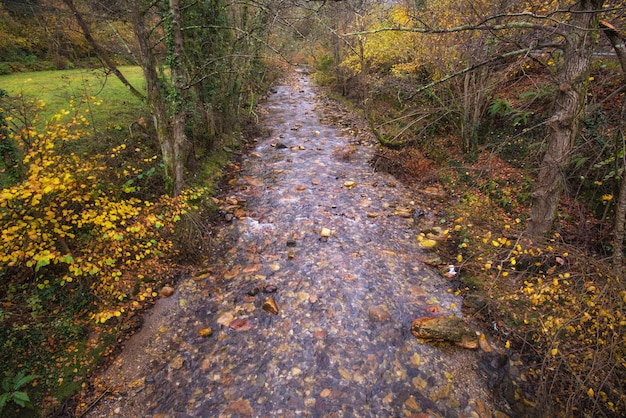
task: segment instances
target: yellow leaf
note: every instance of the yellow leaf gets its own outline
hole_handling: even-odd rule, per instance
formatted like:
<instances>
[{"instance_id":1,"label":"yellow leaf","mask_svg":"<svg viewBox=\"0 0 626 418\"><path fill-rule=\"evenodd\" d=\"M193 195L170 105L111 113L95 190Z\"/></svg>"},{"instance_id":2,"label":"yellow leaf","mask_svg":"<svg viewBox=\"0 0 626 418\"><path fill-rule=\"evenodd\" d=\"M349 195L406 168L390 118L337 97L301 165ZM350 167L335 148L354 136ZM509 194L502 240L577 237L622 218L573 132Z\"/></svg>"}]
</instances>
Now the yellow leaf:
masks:
<instances>
[{"instance_id":1,"label":"yellow leaf","mask_svg":"<svg viewBox=\"0 0 626 418\"><path fill-rule=\"evenodd\" d=\"M595 394L594 390L591 388L590 387L587 393L590 397L593 397Z\"/></svg>"},{"instance_id":2,"label":"yellow leaf","mask_svg":"<svg viewBox=\"0 0 626 418\"><path fill-rule=\"evenodd\" d=\"M554 356L556 356L558 352L558 349L554 348L551 350L551 354Z\"/></svg>"}]
</instances>

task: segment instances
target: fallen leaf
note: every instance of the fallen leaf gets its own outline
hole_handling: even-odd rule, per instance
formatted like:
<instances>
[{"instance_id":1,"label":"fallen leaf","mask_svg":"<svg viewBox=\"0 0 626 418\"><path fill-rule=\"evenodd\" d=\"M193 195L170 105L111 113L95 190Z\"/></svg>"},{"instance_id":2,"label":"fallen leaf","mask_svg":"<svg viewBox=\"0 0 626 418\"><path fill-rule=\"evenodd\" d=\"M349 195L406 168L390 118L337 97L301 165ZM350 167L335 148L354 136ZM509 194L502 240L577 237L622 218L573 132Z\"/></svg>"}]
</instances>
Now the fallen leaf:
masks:
<instances>
[{"instance_id":1,"label":"fallen leaf","mask_svg":"<svg viewBox=\"0 0 626 418\"><path fill-rule=\"evenodd\" d=\"M438 243L437 241L430 239L423 239L417 244L422 248L427 249L431 249L435 247Z\"/></svg>"},{"instance_id":2,"label":"fallen leaf","mask_svg":"<svg viewBox=\"0 0 626 418\"><path fill-rule=\"evenodd\" d=\"M338 370L339 374L345 379L350 381L351 379L352 381L352 377L349 371L346 369L342 367L339 367Z\"/></svg>"},{"instance_id":3,"label":"fallen leaf","mask_svg":"<svg viewBox=\"0 0 626 418\"><path fill-rule=\"evenodd\" d=\"M183 366L185 362L184 358L180 356L176 356L169 364L172 369L177 370L181 369Z\"/></svg>"},{"instance_id":4,"label":"fallen leaf","mask_svg":"<svg viewBox=\"0 0 626 418\"><path fill-rule=\"evenodd\" d=\"M240 399L235 401L234 401L227 405L224 411L224 414L229 415L236 415L242 417L251 417L254 415L254 411L250 404L249 400Z\"/></svg>"},{"instance_id":5,"label":"fallen leaf","mask_svg":"<svg viewBox=\"0 0 626 418\"><path fill-rule=\"evenodd\" d=\"M325 227L323 227L320 233L321 237L327 238L330 237L331 233L331 230Z\"/></svg>"},{"instance_id":6,"label":"fallen leaf","mask_svg":"<svg viewBox=\"0 0 626 418\"><path fill-rule=\"evenodd\" d=\"M236 265L238 266L235 266L229 271L225 273L224 274L224 278L227 279L232 279L238 275L242 268L240 265Z\"/></svg>"},{"instance_id":7,"label":"fallen leaf","mask_svg":"<svg viewBox=\"0 0 626 418\"><path fill-rule=\"evenodd\" d=\"M252 274L258 272L260 268L260 265L256 264L252 264L254 265L249 265L245 267L242 271L242 273L247 274Z\"/></svg>"}]
</instances>

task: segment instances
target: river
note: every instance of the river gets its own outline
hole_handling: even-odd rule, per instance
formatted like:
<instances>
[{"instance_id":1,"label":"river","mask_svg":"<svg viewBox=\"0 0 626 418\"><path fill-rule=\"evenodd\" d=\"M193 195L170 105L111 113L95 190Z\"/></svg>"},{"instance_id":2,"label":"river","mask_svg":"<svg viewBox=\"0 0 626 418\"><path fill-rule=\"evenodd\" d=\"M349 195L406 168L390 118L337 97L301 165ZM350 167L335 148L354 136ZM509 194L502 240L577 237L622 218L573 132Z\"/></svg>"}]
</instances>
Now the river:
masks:
<instances>
[{"instance_id":1,"label":"river","mask_svg":"<svg viewBox=\"0 0 626 418\"><path fill-rule=\"evenodd\" d=\"M413 319L434 314L461 316L461 299L453 294L440 271L423 263L424 251L418 244L414 213L426 212L421 194L386 174L373 171L370 162L375 146L357 131L333 123L333 116L324 111L324 100L306 74L300 72L289 82L280 85L262 106L262 121L272 134L258 139L254 148L243 157L240 174L222 200L228 219L216 234L216 244L223 250L206 274L182 280L171 297L159 301L142 329L103 376L108 391L87 416L162 417L441 417L491 417L494 412L492 394L478 371L479 352L450 345L421 343L410 333ZM279 313L271 313L273 300Z\"/></svg>"}]
</instances>

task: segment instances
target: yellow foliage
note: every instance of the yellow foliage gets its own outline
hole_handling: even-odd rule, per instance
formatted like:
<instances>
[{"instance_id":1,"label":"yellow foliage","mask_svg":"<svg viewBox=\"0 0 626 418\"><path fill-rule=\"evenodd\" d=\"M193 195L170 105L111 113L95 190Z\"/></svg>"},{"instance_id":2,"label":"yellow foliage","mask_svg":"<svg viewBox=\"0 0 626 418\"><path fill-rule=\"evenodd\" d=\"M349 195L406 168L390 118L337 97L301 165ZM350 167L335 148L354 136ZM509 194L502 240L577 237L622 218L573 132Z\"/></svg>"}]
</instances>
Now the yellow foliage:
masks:
<instances>
[{"instance_id":1,"label":"yellow foliage","mask_svg":"<svg viewBox=\"0 0 626 418\"><path fill-rule=\"evenodd\" d=\"M199 198L203 191L187 191L175 198L165 196L155 202L148 202L116 190L105 178L114 178L102 157L86 158L62 152L63 144L80 139L84 134L81 129L87 122L78 115L65 122L69 111L62 111L49 122L43 134L32 133L33 140L23 159L24 165L27 169L25 179L19 184L0 190L0 261L3 265L29 271L40 289L51 285L63 286L76 280L83 281L102 301L109 301L110 308L94 317L101 323L114 316L119 316L123 310L115 307L115 303L123 300L131 293L134 282L128 278L127 272L171 249L173 244L168 238L173 233L173 224L185 213L192 210L190 200ZM126 145L115 148L112 154L118 154Z\"/></svg>"}]
</instances>

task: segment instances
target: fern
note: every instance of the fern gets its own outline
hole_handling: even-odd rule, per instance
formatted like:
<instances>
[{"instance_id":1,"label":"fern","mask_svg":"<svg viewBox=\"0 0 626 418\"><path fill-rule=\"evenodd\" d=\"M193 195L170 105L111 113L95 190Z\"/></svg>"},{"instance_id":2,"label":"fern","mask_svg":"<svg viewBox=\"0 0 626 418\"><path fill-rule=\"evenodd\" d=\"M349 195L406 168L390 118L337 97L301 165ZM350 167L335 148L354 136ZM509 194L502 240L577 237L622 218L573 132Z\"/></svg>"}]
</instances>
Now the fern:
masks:
<instances>
[{"instance_id":1,"label":"fern","mask_svg":"<svg viewBox=\"0 0 626 418\"><path fill-rule=\"evenodd\" d=\"M489 116L499 116L497 115L504 116L510 114L513 109L511 104L508 100L499 98L494 100L494 102L489 106L488 111Z\"/></svg>"},{"instance_id":2,"label":"fern","mask_svg":"<svg viewBox=\"0 0 626 418\"><path fill-rule=\"evenodd\" d=\"M6 377L2 382L2 390L5 392L0 394L0 413L10 400L19 406L33 409L33 406L28 394L20 390L25 385L40 377L37 375L27 375L23 372L19 372L18 374L12 377Z\"/></svg>"}]
</instances>

